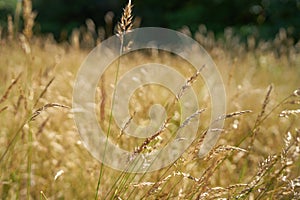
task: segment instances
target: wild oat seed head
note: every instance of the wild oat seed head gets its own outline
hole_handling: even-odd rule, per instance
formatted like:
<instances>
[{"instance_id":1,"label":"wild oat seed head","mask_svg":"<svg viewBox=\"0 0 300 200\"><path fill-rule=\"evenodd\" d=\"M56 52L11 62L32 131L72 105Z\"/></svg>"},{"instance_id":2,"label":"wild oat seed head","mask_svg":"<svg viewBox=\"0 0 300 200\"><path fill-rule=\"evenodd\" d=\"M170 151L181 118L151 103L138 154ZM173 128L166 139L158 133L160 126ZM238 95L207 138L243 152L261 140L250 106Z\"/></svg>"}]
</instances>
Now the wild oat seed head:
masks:
<instances>
[{"instance_id":1,"label":"wild oat seed head","mask_svg":"<svg viewBox=\"0 0 300 200\"><path fill-rule=\"evenodd\" d=\"M120 22L118 24L117 31L119 35L120 35L127 32L128 30L129 32L132 28L133 23L131 22L133 21L132 10L133 5L131 4L131 0L129 0L128 4L126 6L123 10L123 13Z\"/></svg>"},{"instance_id":2,"label":"wild oat seed head","mask_svg":"<svg viewBox=\"0 0 300 200\"><path fill-rule=\"evenodd\" d=\"M23 12L24 26L23 33L27 38L28 39L32 39L30 38L34 35L33 34L32 30L34 25L34 21L37 15L37 13L32 11L32 1L30 0L23 0Z\"/></svg>"}]
</instances>

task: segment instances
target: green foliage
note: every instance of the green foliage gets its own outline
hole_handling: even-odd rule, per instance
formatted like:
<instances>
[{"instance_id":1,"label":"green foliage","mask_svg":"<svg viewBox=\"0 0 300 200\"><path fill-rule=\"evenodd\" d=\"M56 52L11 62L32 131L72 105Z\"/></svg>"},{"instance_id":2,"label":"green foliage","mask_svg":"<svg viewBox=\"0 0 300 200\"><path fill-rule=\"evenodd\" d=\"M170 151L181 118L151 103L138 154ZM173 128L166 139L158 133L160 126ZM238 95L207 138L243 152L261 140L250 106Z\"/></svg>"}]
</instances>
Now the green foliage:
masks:
<instances>
[{"instance_id":1,"label":"green foliage","mask_svg":"<svg viewBox=\"0 0 300 200\"><path fill-rule=\"evenodd\" d=\"M134 7L135 15L142 18L142 26L154 26L178 29L185 25L189 27L193 33L198 30L199 24L205 24L209 30L211 30L218 34L223 32L226 27L231 26L239 35L246 36L255 32L257 37L265 39L274 38L279 29L283 27L288 30L289 35L296 39L300 39L300 2L297 0L239 0L188 0L184 1L180 0L171 0L167 1L155 0L149 0L137 1L133 1ZM36 30L41 33L50 32L54 33L56 38L60 38L62 33L69 34L73 28L78 27L84 24L86 19L90 18L95 22L97 26L105 26L104 16L109 10L115 13L114 23L119 20L122 11L120 8L126 4L127 0L117 1L119 0L63 0L54 0L50 1L46 0L33 0L33 8L38 12ZM6 22L7 14L13 14L17 0L0 0L0 25L3 26Z\"/></svg>"},{"instance_id":2,"label":"green foliage","mask_svg":"<svg viewBox=\"0 0 300 200\"><path fill-rule=\"evenodd\" d=\"M0 9L14 9L16 6L16 4L18 0L1 0L0 3Z\"/></svg>"},{"instance_id":3,"label":"green foliage","mask_svg":"<svg viewBox=\"0 0 300 200\"><path fill-rule=\"evenodd\" d=\"M12 14L14 11L16 6L17 0L0 0L0 26L4 26L4 27L6 26L6 22L7 16L8 14Z\"/></svg>"},{"instance_id":4,"label":"green foliage","mask_svg":"<svg viewBox=\"0 0 300 200\"><path fill-rule=\"evenodd\" d=\"M199 24L206 24L209 29L215 31L216 33L221 32L227 27L231 25L240 35L248 35L253 32L253 28L257 28L261 38L272 38L278 31L281 27L291 29L289 34L295 38L299 39L300 31L299 23L300 19L300 5L299 1L293 0L242 0L244 1L236 0L229 1L221 0L204 0L200 1L194 0L182 1L174 0L172 5L170 5L170 1L164 2L157 0L146 0L142 2L136 1L136 7L137 13L143 18L144 26L158 26L167 27L175 29L181 28L184 25L188 25L193 32L198 29Z\"/></svg>"},{"instance_id":5,"label":"green foliage","mask_svg":"<svg viewBox=\"0 0 300 200\"><path fill-rule=\"evenodd\" d=\"M48 1L46 0L33 0L33 7L38 11L37 22L39 24L41 32L52 32L58 39L61 33L66 32L70 33L73 28L78 27L83 24L87 18L102 19L104 15L104 13L99 6L95 0L88 0L84 1L78 0L63 0L65 1L57 0Z\"/></svg>"}]
</instances>

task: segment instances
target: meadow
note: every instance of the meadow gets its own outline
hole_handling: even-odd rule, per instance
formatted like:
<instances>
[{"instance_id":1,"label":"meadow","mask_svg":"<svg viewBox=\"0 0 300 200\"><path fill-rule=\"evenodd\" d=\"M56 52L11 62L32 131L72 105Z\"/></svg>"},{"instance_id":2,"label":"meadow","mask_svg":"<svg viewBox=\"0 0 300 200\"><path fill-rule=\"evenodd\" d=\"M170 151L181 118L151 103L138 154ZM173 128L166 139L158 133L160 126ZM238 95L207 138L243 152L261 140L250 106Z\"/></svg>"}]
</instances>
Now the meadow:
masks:
<instances>
[{"instance_id":1,"label":"meadow","mask_svg":"<svg viewBox=\"0 0 300 200\"><path fill-rule=\"evenodd\" d=\"M227 114L223 116L225 124L217 144L203 159L197 156L198 147L203 141L209 123L204 123L199 127L196 139L181 157L169 166L153 172L143 173L132 173L120 172L102 164L89 153L82 142L73 118L72 103L73 88L77 73L81 64L95 44L100 44L104 39L101 31L91 30L91 20L83 30L75 30L69 41L57 43L51 35L32 35L32 17L29 16L24 30L16 33L11 30L0 30L5 33L0 38L0 179L0 199L224 199L300 199L300 193L300 52L300 44L289 38L286 30L281 28L273 40L261 41L250 35L244 42L229 28L225 30L222 38L218 39L203 25L199 25L199 30L192 36L188 29L183 27L182 32L192 37L205 48L216 64L223 79L227 98ZM140 123L148 123L146 113L153 102L166 103L171 98L160 88L150 86L140 89L132 98L130 106L133 121ZM111 86L114 75L112 70L105 75L107 83L100 82L97 91L97 111L100 125L106 128L110 126L111 94L113 90ZM110 139L132 152L144 142L120 134L120 128L112 124ZM158 137L153 137L138 153L162 147L170 136L171 129L179 125L172 119ZM154 52L158 61L182 69L187 63L160 52ZM133 65L147 61L152 54L135 54L136 60L127 60L120 64L121 71L125 71ZM121 22L126 25L123 32L131 22L131 13L126 13L122 16L130 20ZM196 89L205 83L199 79L192 84ZM204 122L211 116L204 113L199 115ZM179 109L177 104L167 113L172 114ZM186 71L186 80L194 74ZM209 96L202 104L209 104ZM97 31L97 38L90 37Z\"/></svg>"}]
</instances>

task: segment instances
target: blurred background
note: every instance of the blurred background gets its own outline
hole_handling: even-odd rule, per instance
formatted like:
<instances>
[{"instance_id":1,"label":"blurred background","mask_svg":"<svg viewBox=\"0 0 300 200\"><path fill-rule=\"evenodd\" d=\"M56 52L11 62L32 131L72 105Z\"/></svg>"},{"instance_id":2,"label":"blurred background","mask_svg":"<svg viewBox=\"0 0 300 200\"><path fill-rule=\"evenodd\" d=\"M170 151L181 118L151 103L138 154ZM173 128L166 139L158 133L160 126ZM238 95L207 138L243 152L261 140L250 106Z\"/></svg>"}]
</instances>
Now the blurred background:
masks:
<instances>
[{"instance_id":1,"label":"blurred background","mask_svg":"<svg viewBox=\"0 0 300 200\"><path fill-rule=\"evenodd\" d=\"M273 39L280 28L285 28L288 36L298 41L300 37L300 0L197 0L170 0L166 1L156 0L133 0L134 8L134 14L140 26L154 26L170 28L176 30L188 27L192 34L199 30L199 24L205 24L207 29L213 31L216 37L222 37L225 27L231 27L234 32L245 38L250 34L259 39ZM120 18L122 12L122 8L126 5L127 0L63 0L33 0L33 9L37 14L35 21L34 32L38 34L53 33L54 37L59 41L66 40L74 28L80 28L80 26L85 25L87 19L91 19L94 23L96 28L103 27L107 29L107 23L115 24ZM22 0L0 0L0 26L5 30L7 25L7 17L10 13L16 21L20 20L18 26L22 27L22 19L20 16L22 4ZM113 27L109 31L114 32Z\"/></svg>"}]
</instances>

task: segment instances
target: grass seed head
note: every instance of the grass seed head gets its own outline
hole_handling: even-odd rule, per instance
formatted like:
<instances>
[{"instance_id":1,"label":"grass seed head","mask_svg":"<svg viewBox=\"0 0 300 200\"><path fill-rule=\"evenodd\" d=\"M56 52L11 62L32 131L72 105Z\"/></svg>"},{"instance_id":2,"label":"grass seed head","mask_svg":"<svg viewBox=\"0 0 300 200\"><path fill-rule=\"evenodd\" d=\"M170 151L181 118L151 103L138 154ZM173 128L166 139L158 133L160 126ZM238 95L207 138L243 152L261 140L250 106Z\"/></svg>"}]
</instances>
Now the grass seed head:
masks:
<instances>
[{"instance_id":1,"label":"grass seed head","mask_svg":"<svg viewBox=\"0 0 300 200\"><path fill-rule=\"evenodd\" d=\"M131 30L133 25L132 21L133 19L132 13L132 9L133 5L131 4L131 0L129 0L127 5L126 6L123 10L123 13L120 22L118 24L117 31L119 35L121 35Z\"/></svg>"}]
</instances>

